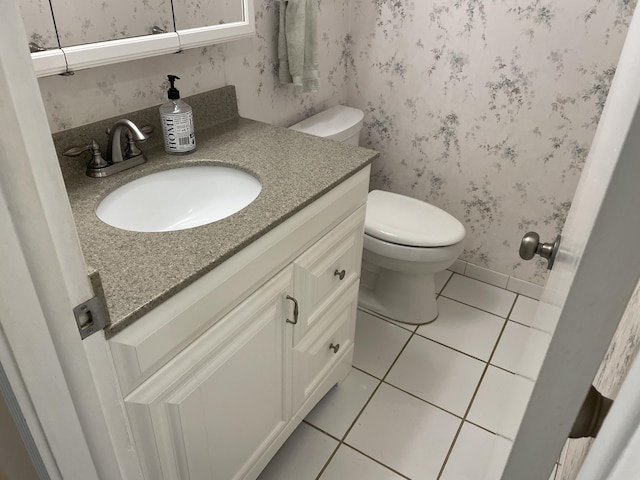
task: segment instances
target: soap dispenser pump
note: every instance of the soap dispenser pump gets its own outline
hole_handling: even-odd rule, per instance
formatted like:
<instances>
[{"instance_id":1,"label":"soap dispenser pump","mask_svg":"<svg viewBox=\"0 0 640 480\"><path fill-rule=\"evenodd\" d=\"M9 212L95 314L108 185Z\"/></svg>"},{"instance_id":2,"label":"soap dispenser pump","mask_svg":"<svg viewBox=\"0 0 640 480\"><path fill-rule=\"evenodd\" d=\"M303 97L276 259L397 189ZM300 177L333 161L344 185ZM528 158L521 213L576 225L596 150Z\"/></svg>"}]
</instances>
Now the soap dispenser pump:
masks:
<instances>
[{"instance_id":1,"label":"soap dispenser pump","mask_svg":"<svg viewBox=\"0 0 640 480\"><path fill-rule=\"evenodd\" d=\"M173 75L168 75L170 86L168 93L168 97L169 101L161 105L160 109L161 119L165 148L166 152L174 154L185 154L194 151L196 147L192 108L181 99L179 91L175 86L175 80L180 79L180 77Z\"/></svg>"}]
</instances>

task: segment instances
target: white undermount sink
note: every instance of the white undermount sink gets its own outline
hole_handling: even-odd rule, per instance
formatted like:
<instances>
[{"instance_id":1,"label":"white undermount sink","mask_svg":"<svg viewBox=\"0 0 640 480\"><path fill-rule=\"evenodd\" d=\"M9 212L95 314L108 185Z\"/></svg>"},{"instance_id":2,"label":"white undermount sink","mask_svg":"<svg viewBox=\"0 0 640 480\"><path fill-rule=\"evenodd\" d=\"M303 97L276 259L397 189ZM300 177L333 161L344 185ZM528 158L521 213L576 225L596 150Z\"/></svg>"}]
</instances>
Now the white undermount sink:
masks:
<instances>
[{"instance_id":1,"label":"white undermount sink","mask_svg":"<svg viewBox=\"0 0 640 480\"><path fill-rule=\"evenodd\" d=\"M161 232L183 230L211 223L223 219L244 208L256 199L262 188L260 181L252 175L242 170L221 166L199 165L162 171L137 179L118 188L105 197L99 204L95 212L103 222L120 229L139 232Z\"/></svg>"}]
</instances>

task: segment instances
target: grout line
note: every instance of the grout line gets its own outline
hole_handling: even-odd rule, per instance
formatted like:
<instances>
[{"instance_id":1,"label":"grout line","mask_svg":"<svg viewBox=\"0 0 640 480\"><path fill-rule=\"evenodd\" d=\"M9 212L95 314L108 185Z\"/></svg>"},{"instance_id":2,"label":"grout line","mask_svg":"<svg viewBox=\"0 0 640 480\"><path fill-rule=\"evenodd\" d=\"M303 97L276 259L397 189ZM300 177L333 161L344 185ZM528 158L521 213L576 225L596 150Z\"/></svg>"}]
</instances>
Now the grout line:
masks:
<instances>
[{"instance_id":1,"label":"grout line","mask_svg":"<svg viewBox=\"0 0 640 480\"><path fill-rule=\"evenodd\" d=\"M507 320L509 321L518 324L525 327L533 329L534 327L531 325L526 324L516 320L510 319ZM544 331L544 330L537 329L537 330Z\"/></svg>"},{"instance_id":2,"label":"grout line","mask_svg":"<svg viewBox=\"0 0 640 480\"><path fill-rule=\"evenodd\" d=\"M437 477L439 479L442 475L465 422L469 423L499 437L497 433L467 420L468 415L470 411L487 372L498 345L502 337L511 313L520 294L471 277L467 278L516 294L506 318L494 313L443 295L441 294L454 276L459 274L453 272L436 295L436 299L442 296L450 300L503 319L503 325L493 347L488 360L483 360L417 333L419 325L411 330L381 315L358 306L359 310L392 324L407 331L411 334L381 379L358 367L351 367L378 380L378 384L373 391L343 435L340 439L304 420L303 422L333 439L338 441L338 444L329 457L315 479L319 480L336 454L341 445L345 445L373 461L406 479L410 480L408 477L354 447L346 442L346 439L383 383L391 387L459 419L460 423ZM471 398L463 416L461 417L439 406L425 400L386 381L387 377L412 339L415 335L484 363L484 368Z\"/></svg>"},{"instance_id":3,"label":"grout line","mask_svg":"<svg viewBox=\"0 0 640 480\"><path fill-rule=\"evenodd\" d=\"M451 278L453 278L453 275L459 275L466 278L486 284L501 290L519 295L519 293L509 290L505 287L501 287L483 280L468 276L464 274L459 274L455 272L453 272L453 274Z\"/></svg>"},{"instance_id":4,"label":"grout line","mask_svg":"<svg viewBox=\"0 0 640 480\"><path fill-rule=\"evenodd\" d=\"M305 424L322 433L337 441L338 442L340 442L340 438L337 437L317 426L309 422L305 419L303 419L301 423L305 423Z\"/></svg>"},{"instance_id":5,"label":"grout line","mask_svg":"<svg viewBox=\"0 0 640 480\"><path fill-rule=\"evenodd\" d=\"M501 330L496 341L488 360L485 363L485 367L482 373L475 390L468 405L460 425L448 452L444 460L440 471L437 478L438 480L443 473L460 434L469 413L470 412L486 374L491 364L490 363L494 355L506 327L508 320L507 320L513 309L518 296L517 294L510 308Z\"/></svg>"},{"instance_id":6,"label":"grout line","mask_svg":"<svg viewBox=\"0 0 640 480\"><path fill-rule=\"evenodd\" d=\"M455 417L461 420L464 418L460 415L452 412L448 410L441 406L435 404L418 396L399 387L386 381L383 382L386 385L406 394L418 400L446 413Z\"/></svg>"},{"instance_id":7,"label":"grout line","mask_svg":"<svg viewBox=\"0 0 640 480\"><path fill-rule=\"evenodd\" d=\"M430 338L422 334L416 332L416 335L424 339L444 347L473 359L483 362L483 363L487 363L487 360L480 358L465 352L457 349L439 341Z\"/></svg>"},{"instance_id":8,"label":"grout line","mask_svg":"<svg viewBox=\"0 0 640 480\"><path fill-rule=\"evenodd\" d=\"M451 274L444 284L437 293L437 297L441 294L454 276L455 274L456 273L451 271L450 270ZM447 271L449 271L448 269Z\"/></svg>"},{"instance_id":9,"label":"grout line","mask_svg":"<svg viewBox=\"0 0 640 480\"><path fill-rule=\"evenodd\" d=\"M498 317L506 320L511 312L513 307L513 305L511 306L509 310L509 314L506 315L508 316L503 316L487 310L478 307L461 301L457 299L452 298L442 294L438 297L442 297L452 301L454 301L481 311ZM517 296L519 294L516 294L516 298Z\"/></svg>"},{"instance_id":10,"label":"grout line","mask_svg":"<svg viewBox=\"0 0 640 480\"><path fill-rule=\"evenodd\" d=\"M379 319L390 323L394 325L410 332L414 332L421 324L414 324L400 322L385 316L384 315L369 309L363 306L359 305L358 304L357 309L364 313ZM409 328L413 324L413 330Z\"/></svg>"},{"instance_id":11,"label":"grout line","mask_svg":"<svg viewBox=\"0 0 640 480\"><path fill-rule=\"evenodd\" d=\"M348 448L350 448L366 457L385 468L393 472L402 478L407 480L411 480L411 478L394 469L371 456L349 444L345 442L343 444Z\"/></svg>"},{"instance_id":12,"label":"grout line","mask_svg":"<svg viewBox=\"0 0 640 480\"><path fill-rule=\"evenodd\" d=\"M345 433L340 440L338 445L321 470L315 480L319 480L329 464L342 444L345 444L345 440L357 422L360 417L375 395L391 370L398 360L400 356L404 351L415 332L411 332L411 334L399 352L374 390L356 416L351 424L347 429ZM392 470L389 466L385 465L378 461L382 465Z\"/></svg>"},{"instance_id":13,"label":"grout line","mask_svg":"<svg viewBox=\"0 0 640 480\"><path fill-rule=\"evenodd\" d=\"M539 301L541 298L536 298L510 289L506 287L508 286L503 287L469 276L466 272L468 265L473 265L477 267L486 269L492 272L502 275L507 275L487 268L479 265L473 264L466 262L465 268L463 273L454 272L450 270L453 274L457 274L462 276L488 284L515 294L523 296L530 299ZM534 283L508 275L507 286L510 279L512 279L530 284L540 288L541 288L543 291L546 285L538 285Z\"/></svg>"}]
</instances>

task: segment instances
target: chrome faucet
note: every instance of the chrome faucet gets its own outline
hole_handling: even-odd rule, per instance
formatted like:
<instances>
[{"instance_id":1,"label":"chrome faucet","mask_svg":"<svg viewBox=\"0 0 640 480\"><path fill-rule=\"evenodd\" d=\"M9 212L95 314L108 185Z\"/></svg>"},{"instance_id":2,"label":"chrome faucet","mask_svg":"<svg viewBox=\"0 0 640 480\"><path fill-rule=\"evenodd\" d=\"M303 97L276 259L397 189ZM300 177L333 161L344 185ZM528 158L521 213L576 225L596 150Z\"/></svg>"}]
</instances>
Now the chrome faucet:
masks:
<instances>
[{"instance_id":1,"label":"chrome faucet","mask_svg":"<svg viewBox=\"0 0 640 480\"><path fill-rule=\"evenodd\" d=\"M125 161L124 152L121 140L123 127L129 130L132 140L134 141L143 142L147 140L148 136L144 133L131 121L127 119L120 119L115 122L109 131L109 137L107 149L107 161L113 164L119 163ZM140 150L138 150L138 154L129 158L135 158L140 155L144 156Z\"/></svg>"},{"instance_id":2,"label":"chrome faucet","mask_svg":"<svg viewBox=\"0 0 640 480\"><path fill-rule=\"evenodd\" d=\"M98 145L95 141L85 146L73 147L64 152L64 156L77 156L86 151L92 151L93 159L88 163L86 174L91 177L105 177L145 163L147 159L141 150L137 147L136 142L144 142L149 138L148 134L152 133L154 127L146 126L139 128L131 121L127 119L120 119L115 122L111 128L107 130L108 140L106 159L102 157ZM125 129L126 143L124 147L122 140L123 129Z\"/></svg>"}]
</instances>

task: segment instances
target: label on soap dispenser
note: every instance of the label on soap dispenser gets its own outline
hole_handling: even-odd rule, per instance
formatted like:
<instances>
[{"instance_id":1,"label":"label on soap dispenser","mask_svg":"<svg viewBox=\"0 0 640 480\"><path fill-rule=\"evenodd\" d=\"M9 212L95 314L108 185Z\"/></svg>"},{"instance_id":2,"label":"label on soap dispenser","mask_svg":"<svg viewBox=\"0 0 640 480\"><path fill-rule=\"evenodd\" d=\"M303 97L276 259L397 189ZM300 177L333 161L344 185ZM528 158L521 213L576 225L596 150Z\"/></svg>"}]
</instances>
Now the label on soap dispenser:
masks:
<instances>
[{"instance_id":1,"label":"label on soap dispenser","mask_svg":"<svg viewBox=\"0 0 640 480\"><path fill-rule=\"evenodd\" d=\"M194 131L193 118L192 111L187 113L171 114L161 114L161 120L165 143L165 151L172 153L186 153L195 149L196 143Z\"/></svg>"}]
</instances>

